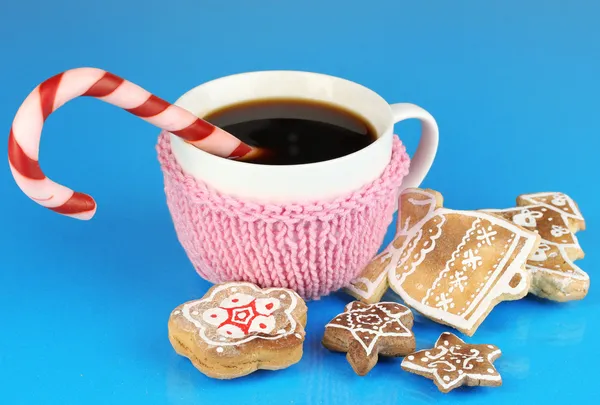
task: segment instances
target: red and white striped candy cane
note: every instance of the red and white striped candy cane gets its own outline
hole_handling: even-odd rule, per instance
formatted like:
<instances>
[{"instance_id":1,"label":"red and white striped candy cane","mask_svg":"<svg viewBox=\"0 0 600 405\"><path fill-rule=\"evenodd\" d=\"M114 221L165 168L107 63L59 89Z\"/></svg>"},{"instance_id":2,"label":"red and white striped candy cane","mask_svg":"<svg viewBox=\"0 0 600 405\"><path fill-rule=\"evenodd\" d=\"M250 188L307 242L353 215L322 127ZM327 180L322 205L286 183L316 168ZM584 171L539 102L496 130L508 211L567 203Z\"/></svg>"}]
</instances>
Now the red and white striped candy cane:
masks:
<instances>
[{"instance_id":1,"label":"red and white striped candy cane","mask_svg":"<svg viewBox=\"0 0 600 405\"><path fill-rule=\"evenodd\" d=\"M41 205L61 214L81 219L91 219L96 211L96 204L93 198L86 194L76 192L47 178L42 171L38 161L40 140L43 124L48 116L68 101L80 96L90 96L120 107L156 126L177 135L198 148L215 155L228 158L239 158L250 153L253 149L230 134L197 117L188 111L159 98L140 87L111 73L95 68L77 68L59 74L43 82L30 93L19 109L14 119L10 132L8 144L8 155L10 167L16 183L27 196Z\"/></svg>"}]
</instances>

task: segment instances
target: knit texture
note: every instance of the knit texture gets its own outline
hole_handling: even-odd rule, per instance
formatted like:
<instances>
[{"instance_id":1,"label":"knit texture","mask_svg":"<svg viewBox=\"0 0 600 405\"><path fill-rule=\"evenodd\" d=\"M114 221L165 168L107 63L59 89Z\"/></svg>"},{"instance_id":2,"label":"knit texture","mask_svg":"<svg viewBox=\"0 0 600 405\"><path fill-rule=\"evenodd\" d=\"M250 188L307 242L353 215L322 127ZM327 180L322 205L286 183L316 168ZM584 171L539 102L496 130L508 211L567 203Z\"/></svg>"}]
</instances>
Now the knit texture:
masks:
<instances>
[{"instance_id":1,"label":"knit texture","mask_svg":"<svg viewBox=\"0 0 600 405\"><path fill-rule=\"evenodd\" d=\"M178 238L199 275L212 283L231 281L248 281L263 287L289 287L306 299L316 299L348 285L374 256L382 242L393 215L399 186L409 167L409 158L400 140L395 135L391 161L378 179L356 191L332 200L300 204L260 204L246 201L220 193L199 180L184 173L171 152L169 135L163 131L157 145L158 157L163 171L167 201Z\"/></svg>"}]
</instances>

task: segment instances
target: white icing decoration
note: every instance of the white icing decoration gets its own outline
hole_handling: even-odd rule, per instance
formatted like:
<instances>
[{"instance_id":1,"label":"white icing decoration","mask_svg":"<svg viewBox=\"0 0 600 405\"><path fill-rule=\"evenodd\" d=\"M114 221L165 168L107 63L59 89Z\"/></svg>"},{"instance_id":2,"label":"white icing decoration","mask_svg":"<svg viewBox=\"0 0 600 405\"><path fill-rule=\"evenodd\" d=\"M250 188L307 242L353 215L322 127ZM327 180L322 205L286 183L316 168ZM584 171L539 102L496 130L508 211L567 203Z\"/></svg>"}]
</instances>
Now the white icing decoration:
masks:
<instances>
[{"instance_id":1,"label":"white icing decoration","mask_svg":"<svg viewBox=\"0 0 600 405\"><path fill-rule=\"evenodd\" d=\"M564 206L567 202L567 199L565 195L561 194L557 194L555 195L554 195L551 201L551 203L555 205L560 207Z\"/></svg>"},{"instance_id":2,"label":"white icing decoration","mask_svg":"<svg viewBox=\"0 0 600 405\"><path fill-rule=\"evenodd\" d=\"M258 312L265 315L269 315L279 309L281 305L279 300L274 298L260 298L256 299L255 304L256 308Z\"/></svg>"},{"instance_id":3,"label":"white icing decoration","mask_svg":"<svg viewBox=\"0 0 600 405\"><path fill-rule=\"evenodd\" d=\"M565 235L571 233L567 228L556 225L552 225L551 234L556 237L561 237L559 236Z\"/></svg>"},{"instance_id":4,"label":"white icing decoration","mask_svg":"<svg viewBox=\"0 0 600 405\"><path fill-rule=\"evenodd\" d=\"M439 301L434 305L437 307L442 308L443 311L447 311L449 307L449 304L451 304L453 300L452 298L448 298L443 292L439 297L436 297L436 301Z\"/></svg>"},{"instance_id":5,"label":"white icing decoration","mask_svg":"<svg viewBox=\"0 0 600 405\"><path fill-rule=\"evenodd\" d=\"M548 259L548 257L546 253L549 249L550 251L550 246L546 243L540 243L539 247L538 248L534 254L528 259L531 261L544 261Z\"/></svg>"},{"instance_id":6,"label":"white icing decoration","mask_svg":"<svg viewBox=\"0 0 600 405\"><path fill-rule=\"evenodd\" d=\"M203 321L211 325L216 326L220 325L228 318L228 314L226 310L221 308L211 308L205 311L202 316ZM192 311L192 315L196 316L198 315L198 311Z\"/></svg>"},{"instance_id":7,"label":"white icing decoration","mask_svg":"<svg viewBox=\"0 0 600 405\"><path fill-rule=\"evenodd\" d=\"M240 328L234 325L229 324L221 326L217 329L217 333L227 338L238 339L242 339L245 335L244 331Z\"/></svg>"},{"instance_id":8,"label":"white icing decoration","mask_svg":"<svg viewBox=\"0 0 600 405\"><path fill-rule=\"evenodd\" d=\"M512 219L514 223L520 226L532 228L536 227L537 223L536 219L542 218L543 214L540 212L531 212L528 208L523 208L520 213L515 214Z\"/></svg>"},{"instance_id":9,"label":"white icing decoration","mask_svg":"<svg viewBox=\"0 0 600 405\"><path fill-rule=\"evenodd\" d=\"M276 321L275 317L271 316L265 316L259 315L254 318L251 323L249 328L249 332L262 333L269 333L274 330L276 325Z\"/></svg>"},{"instance_id":10,"label":"white icing decoration","mask_svg":"<svg viewBox=\"0 0 600 405\"><path fill-rule=\"evenodd\" d=\"M400 224L400 216L398 219L398 224L396 232L396 236L401 235L405 235L408 231L414 227L414 223L411 227L410 223L412 218L408 215L401 227ZM411 205L416 205L420 206L429 205L428 212L426 215L430 214L435 208L435 200L430 199L426 200L417 200L413 198L409 198L408 201ZM426 195L429 196L431 195Z\"/></svg>"},{"instance_id":11,"label":"white icing decoration","mask_svg":"<svg viewBox=\"0 0 600 405\"><path fill-rule=\"evenodd\" d=\"M223 347L217 347L216 350L218 353L222 353L224 351Z\"/></svg>"},{"instance_id":12,"label":"white icing decoration","mask_svg":"<svg viewBox=\"0 0 600 405\"><path fill-rule=\"evenodd\" d=\"M240 293L236 293L224 299L219 305L221 308L225 308L229 309L247 305L256 298L247 294Z\"/></svg>"},{"instance_id":13,"label":"white icing decoration","mask_svg":"<svg viewBox=\"0 0 600 405\"><path fill-rule=\"evenodd\" d=\"M462 260L462 264L468 268L470 267L471 271L476 269L482 264L480 256L475 256L473 252L473 250L469 249L464 255L464 259Z\"/></svg>"},{"instance_id":14,"label":"white icing decoration","mask_svg":"<svg viewBox=\"0 0 600 405\"><path fill-rule=\"evenodd\" d=\"M481 241L487 245L490 246L492 245L491 241L495 240L495 235L497 235L497 231L491 230L493 229L492 227L488 227L488 229L483 229L477 232L478 234L476 237L476 239ZM481 248L482 243L478 243L477 246Z\"/></svg>"}]
</instances>

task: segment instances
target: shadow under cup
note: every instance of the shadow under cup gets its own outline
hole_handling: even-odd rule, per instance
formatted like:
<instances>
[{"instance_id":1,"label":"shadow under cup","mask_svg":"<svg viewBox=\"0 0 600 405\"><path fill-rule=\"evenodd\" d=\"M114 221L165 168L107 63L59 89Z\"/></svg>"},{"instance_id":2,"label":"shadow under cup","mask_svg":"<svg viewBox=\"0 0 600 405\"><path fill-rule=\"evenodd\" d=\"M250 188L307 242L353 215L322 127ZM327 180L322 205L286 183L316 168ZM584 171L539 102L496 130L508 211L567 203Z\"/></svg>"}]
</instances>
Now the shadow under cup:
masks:
<instances>
[{"instance_id":1,"label":"shadow under cup","mask_svg":"<svg viewBox=\"0 0 600 405\"><path fill-rule=\"evenodd\" d=\"M202 117L224 106L260 99L290 98L322 101L356 112L374 126L378 139L355 153L332 160L302 165L274 166L252 164L223 159L203 152L167 132L162 132L157 145L158 155L164 177L167 202L178 238L199 275L210 282L247 281L263 287L289 287L307 299L316 299L346 286L354 279L378 251L395 211L398 190L403 178L408 174L409 158L399 139L392 135L394 121L388 103L375 93L355 83L329 76L305 72L272 71L248 73L230 76L200 85L185 94L175 103Z\"/></svg>"}]
</instances>

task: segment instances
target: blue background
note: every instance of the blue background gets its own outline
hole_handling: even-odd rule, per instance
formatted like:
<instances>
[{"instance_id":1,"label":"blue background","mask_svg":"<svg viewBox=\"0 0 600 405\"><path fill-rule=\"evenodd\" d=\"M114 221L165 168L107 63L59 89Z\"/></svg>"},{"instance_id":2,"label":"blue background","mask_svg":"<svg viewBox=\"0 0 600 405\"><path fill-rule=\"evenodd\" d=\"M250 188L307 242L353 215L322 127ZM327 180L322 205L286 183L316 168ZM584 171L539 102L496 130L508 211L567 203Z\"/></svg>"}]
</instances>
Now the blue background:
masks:
<instances>
[{"instance_id":1,"label":"blue background","mask_svg":"<svg viewBox=\"0 0 600 405\"><path fill-rule=\"evenodd\" d=\"M310 70L340 76L372 88L390 102L413 102L429 110L438 119L441 135L438 157L424 185L442 191L447 207L464 209L512 206L518 193L562 190L579 202L589 229L577 235L588 256L577 263L595 279L595 270L600 267L600 223L597 182L600 123L597 118L600 89L600 8L595 1L477 1L286 1L171 1L143 0L63 1L0 0L0 123L6 134L0 144L0 156L6 156L6 141L13 116L26 95L41 81L70 67L95 66L114 72L173 102L187 90L210 79L237 72L268 69ZM48 120L42 144L42 165L49 176L96 197L100 209L92 222L75 221L47 211L26 198L14 184L6 163L0 170L0 404L195 404L238 403L284 404L399 403L448 403L481 404L578 402L596 392L600 293L594 281L585 300L562 305L533 298L499 304L470 341L497 344L504 354L496 363L505 384L500 388L461 389L443 396L429 380L401 371L400 359L382 360L366 378L355 376L342 354L331 354L319 345L324 326L351 298L341 293L310 304L305 354L299 364L279 372L260 372L231 382L207 379L173 351L167 339L167 319L172 307L203 295L210 285L197 277L176 238L164 198L162 178L154 148L159 130L114 107L89 98L68 104ZM419 349L429 347L446 328L419 317L414 328ZM395 128L412 152L418 139L419 123L410 121Z\"/></svg>"}]
</instances>

